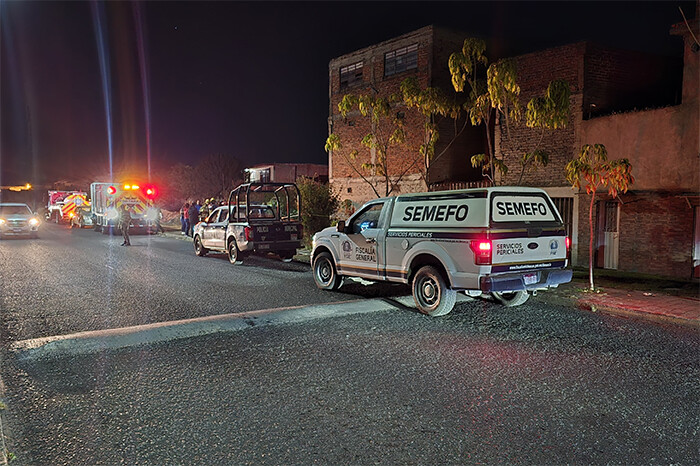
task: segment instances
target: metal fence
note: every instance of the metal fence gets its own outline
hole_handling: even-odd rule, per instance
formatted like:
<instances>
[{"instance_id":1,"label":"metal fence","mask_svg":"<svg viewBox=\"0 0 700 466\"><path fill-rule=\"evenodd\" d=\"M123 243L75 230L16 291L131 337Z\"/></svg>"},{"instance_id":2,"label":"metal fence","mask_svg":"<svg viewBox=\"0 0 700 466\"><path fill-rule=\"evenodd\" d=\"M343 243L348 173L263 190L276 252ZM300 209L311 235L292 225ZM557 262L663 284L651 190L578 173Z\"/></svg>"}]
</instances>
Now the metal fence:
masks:
<instances>
[{"instance_id":1,"label":"metal fence","mask_svg":"<svg viewBox=\"0 0 700 466\"><path fill-rule=\"evenodd\" d=\"M486 180L479 180L481 181L461 182L452 182L432 183L429 187L429 191L435 191L452 190L474 188L479 188L490 187L491 185L490 181Z\"/></svg>"}]
</instances>

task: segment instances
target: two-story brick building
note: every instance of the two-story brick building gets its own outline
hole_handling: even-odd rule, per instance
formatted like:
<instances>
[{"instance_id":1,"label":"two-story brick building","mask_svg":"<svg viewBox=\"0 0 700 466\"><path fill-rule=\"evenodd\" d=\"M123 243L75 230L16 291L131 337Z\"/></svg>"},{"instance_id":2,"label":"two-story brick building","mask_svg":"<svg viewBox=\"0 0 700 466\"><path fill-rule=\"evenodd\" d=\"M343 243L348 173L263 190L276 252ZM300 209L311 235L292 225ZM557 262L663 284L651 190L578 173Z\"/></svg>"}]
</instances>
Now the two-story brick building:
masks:
<instances>
[{"instance_id":1,"label":"two-story brick building","mask_svg":"<svg viewBox=\"0 0 700 466\"><path fill-rule=\"evenodd\" d=\"M542 92L551 79L565 78L571 86L569 125L564 129L546 132L542 148L550 153L550 163L546 168L526 173L521 184L545 188L555 200L569 225L573 241L573 263L583 267L588 264L589 228L588 218L590 198L585 192L574 192L565 178L564 166L580 151L582 144L605 144L610 159L628 158L632 164L635 181L628 193L616 199L609 198L606 191L599 193L594 214L594 243L596 267L688 279L698 268L698 242L697 211L700 170L698 144L698 53L692 51L692 38L684 24L673 27L673 33L685 36L684 68L677 60L626 51L613 50L588 43L577 43L516 57L522 102ZM522 147L540 134L522 125L512 127L507 137L502 126L496 126L497 156L504 157L510 167L517 166ZM500 181L505 184L516 182L520 171L516 170ZM682 101L679 92L682 75Z\"/></svg>"},{"instance_id":2,"label":"two-story brick building","mask_svg":"<svg viewBox=\"0 0 700 466\"><path fill-rule=\"evenodd\" d=\"M700 151L698 139L698 47L684 23L673 27L672 33L684 37L685 47L684 60L611 49L586 42L576 43L514 57L517 63L521 104L542 93L553 79L566 79L571 89L569 123L566 128L545 132L540 148L548 151L550 161L546 168L526 172L520 181L522 185L542 187L553 197L564 218L573 241L573 264L587 266L589 237L588 208L591 199L584 192L575 192L566 180L564 167L580 150L583 144L605 144L611 159L628 158L632 163L635 182L628 193L614 200L599 192L596 208L594 240L596 267L682 278L697 277L700 269ZM443 34L440 29L430 26L332 60L329 71L329 131L359 140L369 130L355 114L345 119L338 113L337 104L345 93L378 90L385 93L396 92L403 77L413 73L423 85L451 87L447 62L450 53L459 49L465 36L453 33ZM444 181L478 181L482 173L470 167L469 157L484 151L484 128L476 127L467 132L449 155L436 162L429 186ZM521 124L511 126L507 134L498 123L494 129L496 156L505 160L511 169L507 177L497 180L501 184L516 184L520 179L519 161L525 148L530 147L542 134ZM344 199L362 202L375 196L339 153L329 156L329 178ZM410 173L398 191L421 191L427 189L426 182L416 173ZM404 153L396 153L397 163L411 163L413 151L420 142L412 140ZM419 118L406 111L407 122L413 125L423 125ZM699 37L697 19L691 23L695 37ZM397 67L395 59L398 55L404 57Z\"/></svg>"},{"instance_id":3,"label":"two-story brick building","mask_svg":"<svg viewBox=\"0 0 700 466\"><path fill-rule=\"evenodd\" d=\"M363 162L376 163L376 152L361 145L360 140L371 130L371 123L356 110L343 118L337 106L345 94L369 94L385 97L393 93L399 93L401 82L408 77L415 76L421 87L438 87L454 95L448 65L449 54L461 49L465 34L431 26L423 28L331 60L329 66L329 132L338 135L343 143L343 149L329 152L329 180L342 199L349 199L356 205L376 197L367 180L381 186L382 180L372 176L360 167ZM483 128L467 127L442 155L432 160L427 181L422 174L419 148L423 141L425 120L418 111L397 103L394 110L403 121L407 136L405 144L392 148L387 160L394 185L391 193L425 191L429 183L453 180L469 180L478 181L481 177L480 171L470 168L465 154L483 152L485 143ZM446 144L453 139L454 128L444 119L440 128L441 137L435 152L441 155ZM353 150L359 151L355 160L349 156Z\"/></svg>"}]
</instances>

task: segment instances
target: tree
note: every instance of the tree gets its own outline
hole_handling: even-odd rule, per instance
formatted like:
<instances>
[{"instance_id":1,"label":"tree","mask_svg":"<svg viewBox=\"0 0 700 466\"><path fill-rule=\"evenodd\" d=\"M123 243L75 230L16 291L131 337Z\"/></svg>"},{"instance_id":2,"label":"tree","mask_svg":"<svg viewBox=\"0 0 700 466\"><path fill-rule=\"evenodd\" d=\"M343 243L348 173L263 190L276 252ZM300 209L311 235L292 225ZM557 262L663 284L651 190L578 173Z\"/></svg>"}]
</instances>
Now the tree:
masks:
<instances>
[{"instance_id":1,"label":"tree","mask_svg":"<svg viewBox=\"0 0 700 466\"><path fill-rule=\"evenodd\" d=\"M390 156L396 147L404 144L406 137L404 127L404 118L396 111L395 106L401 99L398 94L392 94L387 97L380 97L374 90L371 94L358 95L346 94L338 105L339 110L344 119L352 111L356 109L360 115L368 121L370 131L361 138L360 144L368 149L368 162L358 162L359 150L353 149L348 153L343 143L338 135L334 133L330 134L326 142L325 148L327 152L333 152L341 155L354 172L358 174L363 181L369 185L377 197L389 196L407 173L420 161L418 156L401 170L396 170Z\"/></svg>"},{"instance_id":2,"label":"tree","mask_svg":"<svg viewBox=\"0 0 700 466\"><path fill-rule=\"evenodd\" d=\"M340 201L337 195L328 183L321 183L311 178L304 177L300 177L296 183L300 191L302 201L301 216L301 220L307 243L310 236L326 227L330 226L331 222L331 216L336 213L340 205Z\"/></svg>"},{"instance_id":3,"label":"tree","mask_svg":"<svg viewBox=\"0 0 700 466\"><path fill-rule=\"evenodd\" d=\"M599 188L607 188L610 195L616 198L619 193L627 192L630 185L634 183L634 179L631 173L632 167L628 159L624 158L608 162L606 147L601 144L590 145L586 144L582 148L577 157L570 161L565 168L566 177L573 187L579 188L583 182L587 193L591 196L589 211L589 272L590 290L594 291L593 270L593 211L596 193Z\"/></svg>"},{"instance_id":4,"label":"tree","mask_svg":"<svg viewBox=\"0 0 700 466\"><path fill-rule=\"evenodd\" d=\"M235 157L222 154L213 154L208 156L199 163L195 170L197 181L197 192L204 198L212 197L221 198L227 198L230 191L238 184L242 181L243 163Z\"/></svg>"},{"instance_id":5,"label":"tree","mask_svg":"<svg viewBox=\"0 0 700 466\"><path fill-rule=\"evenodd\" d=\"M516 62L511 59L500 60L488 66L488 60L485 54L486 46L484 40L469 38L464 41L462 50L451 55L448 62L454 89L459 92L468 91L468 98L463 108L469 114L472 125L484 124L487 138L487 153L472 155L471 160L472 167L481 167L483 175L495 185L496 170L504 177L508 172L508 167L503 158L496 158L495 147L490 129L497 120L502 125L505 138L509 137L511 125L521 122L522 113L519 101L520 87L517 82L517 71ZM534 147L525 148L517 147L523 154L520 159L521 172L518 184L522 181L523 175L527 169L548 165L548 154L540 148L545 131L564 127L568 124L569 102L570 92L568 82L561 80L555 80L550 83L543 96L536 97L529 101L526 111L526 127L541 129L540 137ZM482 68L486 68L486 75L484 80Z\"/></svg>"},{"instance_id":6,"label":"tree","mask_svg":"<svg viewBox=\"0 0 700 466\"><path fill-rule=\"evenodd\" d=\"M429 182L430 169L433 163L448 151L453 142L459 137L466 127L468 121L466 118L460 128L458 122L461 112L461 105L448 97L440 88L432 87L421 89L417 77L411 77L403 80L400 86L404 104L409 108L416 108L423 117L423 126L424 132L423 141L418 150L422 162L420 166L421 175L426 184ZM449 141L437 155L435 152L436 145L440 138L439 123L446 118L451 118L454 123L454 131Z\"/></svg>"}]
</instances>

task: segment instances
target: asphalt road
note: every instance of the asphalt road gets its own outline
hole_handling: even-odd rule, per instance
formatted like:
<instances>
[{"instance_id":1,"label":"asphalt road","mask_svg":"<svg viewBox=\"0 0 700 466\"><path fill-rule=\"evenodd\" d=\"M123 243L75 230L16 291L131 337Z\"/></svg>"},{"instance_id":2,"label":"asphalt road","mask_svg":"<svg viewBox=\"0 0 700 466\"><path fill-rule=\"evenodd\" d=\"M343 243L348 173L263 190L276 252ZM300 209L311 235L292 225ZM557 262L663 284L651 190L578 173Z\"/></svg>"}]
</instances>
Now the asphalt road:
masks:
<instances>
[{"instance_id":1,"label":"asphalt road","mask_svg":"<svg viewBox=\"0 0 700 466\"><path fill-rule=\"evenodd\" d=\"M90 354L56 354L39 358L4 347L2 369L7 409L3 414L8 449L17 456L16 464L494 464L697 464L700 423L700 337L696 330L588 313L543 294L512 310L484 300L461 302L449 316L434 319L405 308L313 320L302 323L259 326L254 323L243 330ZM22 271L0 267L3 341L47 335L53 332L152 321L159 316L198 316L225 306L225 311L289 306L291 302L347 300L396 292L402 287L353 287L350 293L316 293L308 267L263 260L237 270L222 258L194 258L188 243L164 238L135 238L148 246L118 249L118 240L91 233L49 230L39 242L0 241L0 262L8 259ZM109 318L88 319L90 306L77 304L90 292L81 293L68 278L51 278L52 267L40 259L71 251L79 257L74 273L100 276L95 282L112 288L97 295L121 303ZM145 317L132 309L139 301L120 287L139 287L139 277L158 284L161 273L174 281L163 290L150 285L140 310L158 309ZM21 301L15 287L35 290L35 301ZM61 301L51 293L61 287L70 289ZM242 292L264 294L249 304ZM213 283L196 287L198 273ZM99 265L89 266L91 254L103 257ZM48 281L21 285L20 277ZM190 292L193 300L171 310ZM227 296L236 293L238 304L228 304ZM262 279L268 288L254 285Z\"/></svg>"},{"instance_id":2,"label":"asphalt road","mask_svg":"<svg viewBox=\"0 0 700 466\"><path fill-rule=\"evenodd\" d=\"M122 236L109 237L87 229L79 230L51 224L45 224L38 240L10 239L0 241L0 283L4 284L0 295L1 317L4 341L12 341L160 322L263 309L335 302L370 297L404 294L411 290L403 286L364 286L354 283L336 292L321 291L316 287L308 265L296 262L284 263L275 258L251 257L242 265L231 265L224 254L212 254L203 258L196 257L191 242L156 236L132 235L132 247L121 247Z\"/></svg>"}]
</instances>

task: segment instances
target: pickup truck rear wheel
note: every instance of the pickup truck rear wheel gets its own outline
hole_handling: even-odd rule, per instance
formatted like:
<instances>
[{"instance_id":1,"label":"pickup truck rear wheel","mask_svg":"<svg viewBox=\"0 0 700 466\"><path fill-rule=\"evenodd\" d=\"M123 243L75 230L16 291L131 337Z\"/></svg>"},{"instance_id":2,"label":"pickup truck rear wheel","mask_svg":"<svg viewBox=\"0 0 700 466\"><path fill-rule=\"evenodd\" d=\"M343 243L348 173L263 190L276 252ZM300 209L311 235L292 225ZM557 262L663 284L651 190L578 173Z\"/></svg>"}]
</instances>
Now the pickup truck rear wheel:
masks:
<instances>
[{"instance_id":1,"label":"pickup truck rear wheel","mask_svg":"<svg viewBox=\"0 0 700 466\"><path fill-rule=\"evenodd\" d=\"M242 263L242 256L240 251L238 248L235 240L231 240L228 244L227 250L228 256L230 263L234 264L238 264Z\"/></svg>"},{"instance_id":2,"label":"pickup truck rear wheel","mask_svg":"<svg viewBox=\"0 0 700 466\"><path fill-rule=\"evenodd\" d=\"M432 317L442 316L448 314L453 308L455 304L457 291L449 289L441 273L434 266L424 266L416 272L412 285L412 289L414 300L419 311Z\"/></svg>"},{"instance_id":3,"label":"pickup truck rear wheel","mask_svg":"<svg viewBox=\"0 0 700 466\"><path fill-rule=\"evenodd\" d=\"M294 256L296 252L296 251L289 250L287 251L282 251L278 254L282 262L288 263L292 262Z\"/></svg>"},{"instance_id":4,"label":"pickup truck rear wheel","mask_svg":"<svg viewBox=\"0 0 700 466\"><path fill-rule=\"evenodd\" d=\"M208 252L208 249L203 246L200 238L198 234L194 240L194 247L196 255L201 257L205 256Z\"/></svg>"},{"instance_id":5,"label":"pickup truck rear wheel","mask_svg":"<svg viewBox=\"0 0 700 466\"><path fill-rule=\"evenodd\" d=\"M494 298L502 304L507 307L513 307L518 306L526 302L530 296L528 292L523 290L523 291L512 292L502 293L493 292L492 294Z\"/></svg>"},{"instance_id":6,"label":"pickup truck rear wheel","mask_svg":"<svg viewBox=\"0 0 700 466\"><path fill-rule=\"evenodd\" d=\"M321 252L316 257L313 264L313 269L314 279L318 287L325 290L336 290L342 285L342 277L339 276L332 257L330 253L326 252Z\"/></svg>"}]
</instances>

